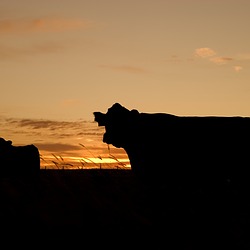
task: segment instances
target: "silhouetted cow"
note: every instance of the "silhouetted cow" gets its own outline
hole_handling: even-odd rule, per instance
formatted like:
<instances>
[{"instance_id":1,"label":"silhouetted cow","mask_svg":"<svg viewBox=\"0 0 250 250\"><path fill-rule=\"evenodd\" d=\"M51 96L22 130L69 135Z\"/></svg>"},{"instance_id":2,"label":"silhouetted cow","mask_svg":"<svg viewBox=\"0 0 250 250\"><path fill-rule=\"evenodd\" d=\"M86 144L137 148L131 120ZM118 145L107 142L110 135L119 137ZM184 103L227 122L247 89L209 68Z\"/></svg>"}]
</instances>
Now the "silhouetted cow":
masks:
<instances>
[{"instance_id":1,"label":"silhouetted cow","mask_svg":"<svg viewBox=\"0 0 250 250\"><path fill-rule=\"evenodd\" d=\"M40 157L38 148L32 144L30 145L18 146L14 146L12 145L12 141L8 140L7 141L3 138L0 138L0 176L11 175L38 175L40 170Z\"/></svg>"},{"instance_id":2,"label":"silhouetted cow","mask_svg":"<svg viewBox=\"0 0 250 250\"><path fill-rule=\"evenodd\" d=\"M161 177L165 181L169 183L187 183L194 185L210 182L222 182L229 183L246 177L247 170L250 160L250 118L246 117L186 116L178 116L170 114L160 113L140 113L136 110L129 110L117 103L115 103L106 114L99 112L94 112L94 117L99 126L105 126L106 131L103 137L103 142L114 145L115 147L124 148L130 160L132 171L138 174L157 180Z\"/></svg>"}]
</instances>

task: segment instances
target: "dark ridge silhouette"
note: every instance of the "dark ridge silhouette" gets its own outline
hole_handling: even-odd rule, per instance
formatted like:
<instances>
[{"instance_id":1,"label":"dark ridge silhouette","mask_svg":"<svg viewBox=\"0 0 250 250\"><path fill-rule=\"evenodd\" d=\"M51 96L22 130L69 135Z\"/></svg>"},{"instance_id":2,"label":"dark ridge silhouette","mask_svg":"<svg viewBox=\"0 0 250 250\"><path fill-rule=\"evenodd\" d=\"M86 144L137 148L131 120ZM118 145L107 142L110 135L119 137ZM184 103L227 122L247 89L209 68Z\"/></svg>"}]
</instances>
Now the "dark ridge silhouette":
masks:
<instances>
[{"instance_id":1,"label":"dark ridge silhouette","mask_svg":"<svg viewBox=\"0 0 250 250\"><path fill-rule=\"evenodd\" d=\"M4 138L0 138L0 176L19 175L26 175L39 176L40 168L40 157L38 148L34 145L33 144L21 146L16 146L12 145L12 141L10 140L5 140Z\"/></svg>"},{"instance_id":2,"label":"dark ridge silhouette","mask_svg":"<svg viewBox=\"0 0 250 250\"><path fill-rule=\"evenodd\" d=\"M114 145L115 147L122 148L126 151L130 161L132 170L139 176L147 178L151 181L159 181L159 179L169 186L184 185L185 187L210 185L210 188L217 184L224 185L242 184L248 182L249 154L250 128L250 118L246 117L186 116L178 116L170 114L160 113L140 113L134 109L130 111L118 103L115 103L105 114L100 112L94 112L94 117L99 126L105 126L106 131L103 136L103 142Z\"/></svg>"}]
</instances>

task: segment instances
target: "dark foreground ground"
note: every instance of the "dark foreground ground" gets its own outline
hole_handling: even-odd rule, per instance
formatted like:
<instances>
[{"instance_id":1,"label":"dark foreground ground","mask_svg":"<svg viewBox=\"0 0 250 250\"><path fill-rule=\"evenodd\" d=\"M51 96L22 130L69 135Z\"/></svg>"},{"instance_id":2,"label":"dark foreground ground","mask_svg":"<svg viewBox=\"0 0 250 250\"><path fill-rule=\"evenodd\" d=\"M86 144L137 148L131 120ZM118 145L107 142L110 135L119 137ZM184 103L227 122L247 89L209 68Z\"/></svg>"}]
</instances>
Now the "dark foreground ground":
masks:
<instances>
[{"instance_id":1,"label":"dark foreground ground","mask_svg":"<svg viewBox=\"0 0 250 250\"><path fill-rule=\"evenodd\" d=\"M56 241L58 247L63 245L66 240L81 242L84 246L87 241L92 243L91 247L79 247L85 249L98 249L93 246L99 244L102 248L114 246L117 250L125 248L126 244L131 246L131 249L142 249L146 247L157 249L250 249L250 198L248 190L243 189L239 186L228 185L211 192L198 188L191 191L183 187L168 187L161 183L146 183L136 178L130 170L40 170L40 179L35 181L27 177L1 177L0 186L1 203L0 208L1 231L2 239L8 236L12 237L9 243L21 244L15 241L16 236L21 236L23 241L29 242L39 239L35 244L39 244L49 239Z\"/></svg>"}]
</instances>

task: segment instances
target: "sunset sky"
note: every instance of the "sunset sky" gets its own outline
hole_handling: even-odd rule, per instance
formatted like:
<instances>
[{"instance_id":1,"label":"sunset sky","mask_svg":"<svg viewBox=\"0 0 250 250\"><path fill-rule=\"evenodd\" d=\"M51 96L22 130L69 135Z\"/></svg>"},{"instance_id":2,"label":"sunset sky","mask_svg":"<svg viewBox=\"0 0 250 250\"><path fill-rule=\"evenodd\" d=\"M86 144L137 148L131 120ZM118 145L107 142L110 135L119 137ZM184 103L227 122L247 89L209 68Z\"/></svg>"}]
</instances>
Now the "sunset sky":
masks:
<instances>
[{"instance_id":1,"label":"sunset sky","mask_svg":"<svg viewBox=\"0 0 250 250\"><path fill-rule=\"evenodd\" d=\"M103 129L94 122L93 111L105 112L117 101L127 108L152 113L158 112L171 113L177 115L199 115L250 116L250 0L71 0L0 0L0 72L1 76L0 107L0 136L18 145L33 143L37 145L42 155L52 157L48 161L52 162L54 155L65 157L84 157L103 156L108 153L108 148L102 141ZM126 157L123 150L110 147L111 153L120 159Z\"/></svg>"}]
</instances>

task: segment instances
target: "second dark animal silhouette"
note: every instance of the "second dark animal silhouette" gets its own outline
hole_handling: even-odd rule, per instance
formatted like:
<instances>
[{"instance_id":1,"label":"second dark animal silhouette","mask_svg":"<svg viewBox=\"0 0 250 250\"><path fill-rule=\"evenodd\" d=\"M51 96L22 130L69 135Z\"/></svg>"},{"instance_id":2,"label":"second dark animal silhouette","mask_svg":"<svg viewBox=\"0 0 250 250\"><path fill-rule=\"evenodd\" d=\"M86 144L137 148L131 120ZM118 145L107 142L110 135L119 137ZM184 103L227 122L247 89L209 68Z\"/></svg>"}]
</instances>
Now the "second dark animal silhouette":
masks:
<instances>
[{"instance_id":1,"label":"second dark animal silhouette","mask_svg":"<svg viewBox=\"0 0 250 250\"><path fill-rule=\"evenodd\" d=\"M12 141L10 140L5 140L4 138L0 138L0 176L11 175L39 176L40 166L40 157L38 148L34 145L33 144L21 146L16 146L12 145Z\"/></svg>"}]
</instances>

